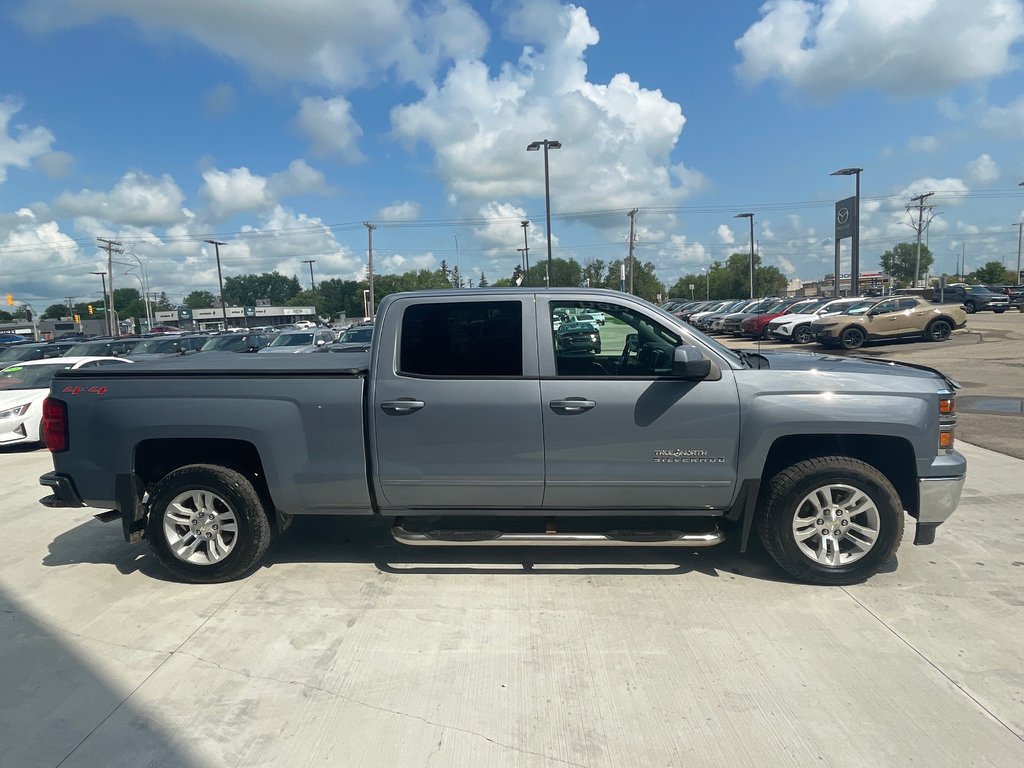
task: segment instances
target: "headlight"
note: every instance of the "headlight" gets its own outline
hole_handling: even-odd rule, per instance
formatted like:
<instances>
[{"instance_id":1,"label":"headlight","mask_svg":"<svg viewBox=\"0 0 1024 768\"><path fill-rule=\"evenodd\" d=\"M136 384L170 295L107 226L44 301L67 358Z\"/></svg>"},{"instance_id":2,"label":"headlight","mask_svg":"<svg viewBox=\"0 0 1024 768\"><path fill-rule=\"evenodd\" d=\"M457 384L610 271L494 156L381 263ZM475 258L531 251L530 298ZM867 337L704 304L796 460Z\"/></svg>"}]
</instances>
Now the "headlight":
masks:
<instances>
[{"instance_id":1,"label":"headlight","mask_svg":"<svg viewBox=\"0 0 1024 768\"><path fill-rule=\"evenodd\" d=\"M1 411L0 412L0 419L3 419L17 417L25 414L30 406L29 402L15 407Z\"/></svg>"}]
</instances>

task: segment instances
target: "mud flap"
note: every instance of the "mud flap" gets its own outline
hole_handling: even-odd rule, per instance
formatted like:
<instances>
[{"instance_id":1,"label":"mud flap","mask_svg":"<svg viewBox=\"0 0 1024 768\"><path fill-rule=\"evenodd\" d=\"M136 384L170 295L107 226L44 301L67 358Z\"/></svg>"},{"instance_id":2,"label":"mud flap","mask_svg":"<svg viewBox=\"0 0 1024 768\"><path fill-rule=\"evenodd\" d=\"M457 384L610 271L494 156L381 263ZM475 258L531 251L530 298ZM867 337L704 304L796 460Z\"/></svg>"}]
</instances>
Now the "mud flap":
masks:
<instances>
[{"instance_id":1,"label":"mud flap","mask_svg":"<svg viewBox=\"0 0 1024 768\"><path fill-rule=\"evenodd\" d=\"M143 484L135 474L120 474L115 476L115 496L121 516L123 533L126 542L134 544L142 540L145 534L145 527L147 510L142 501L145 490Z\"/></svg>"}]
</instances>

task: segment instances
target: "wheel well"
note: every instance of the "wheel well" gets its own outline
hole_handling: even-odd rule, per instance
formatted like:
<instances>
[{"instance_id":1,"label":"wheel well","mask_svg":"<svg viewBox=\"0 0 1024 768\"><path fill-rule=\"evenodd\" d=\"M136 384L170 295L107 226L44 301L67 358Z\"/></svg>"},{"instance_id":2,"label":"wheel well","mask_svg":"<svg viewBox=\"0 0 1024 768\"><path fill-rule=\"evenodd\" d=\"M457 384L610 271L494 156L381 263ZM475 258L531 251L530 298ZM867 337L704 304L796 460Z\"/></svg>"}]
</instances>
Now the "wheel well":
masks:
<instances>
[{"instance_id":1,"label":"wheel well","mask_svg":"<svg viewBox=\"0 0 1024 768\"><path fill-rule=\"evenodd\" d=\"M146 490L151 492L158 481L170 472L180 467L193 464L209 464L222 466L238 471L250 480L267 505L268 513L274 510L259 454L254 445L245 441L228 439L153 439L143 441L136 447L134 467L135 474L142 482Z\"/></svg>"},{"instance_id":2,"label":"wheel well","mask_svg":"<svg viewBox=\"0 0 1024 768\"><path fill-rule=\"evenodd\" d=\"M916 518L918 511L918 490L914 451L909 442L899 437L866 435L823 434L819 435L794 435L780 438L773 443L766 460L763 474L762 491L767 488L769 479L786 467L808 458L833 455L847 456L861 460L882 472L894 486L907 512Z\"/></svg>"}]
</instances>

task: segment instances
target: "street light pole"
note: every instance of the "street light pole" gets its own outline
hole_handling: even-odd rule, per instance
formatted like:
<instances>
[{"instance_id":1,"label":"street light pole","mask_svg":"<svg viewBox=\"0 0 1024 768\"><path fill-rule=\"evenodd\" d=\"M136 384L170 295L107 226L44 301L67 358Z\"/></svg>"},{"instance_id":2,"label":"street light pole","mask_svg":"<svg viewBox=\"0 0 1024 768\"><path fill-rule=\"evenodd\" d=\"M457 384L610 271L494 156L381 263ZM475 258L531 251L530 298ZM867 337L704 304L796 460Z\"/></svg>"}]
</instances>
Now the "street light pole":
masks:
<instances>
[{"instance_id":1,"label":"street light pole","mask_svg":"<svg viewBox=\"0 0 1024 768\"><path fill-rule=\"evenodd\" d=\"M461 289L462 287L462 278L460 264L458 237L453 234L455 244L456 260L456 268L455 272L457 276L457 283L456 288Z\"/></svg>"},{"instance_id":2,"label":"street light pole","mask_svg":"<svg viewBox=\"0 0 1024 768\"><path fill-rule=\"evenodd\" d=\"M223 242L212 240L205 240L206 243L214 245L215 249L218 273L220 296L220 300L222 307L222 314L224 329L227 332L228 327L226 311L226 304L224 296L223 283L219 253L219 247L227 244Z\"/></svg>"},{"instance_id":3,"label":"street light pole","mask_svg":"<svg viewBox=\"0 0 1024 768\"><path fill-rule=\"evenodd\" d=\"M521 220L520 225L523 229L524 239L524 246L522 250L524 261L524 270L523 285L528 285L529 283L528 275L529 271L529 248L528 243L527 230L530 224L529 220Z\"/></svg>"},{"instance_id":4,"label":"street light pole","mask_svg":"<svg viewBox=\"0 0 1024 768\"><path fill-rule=\"evenodd\" d=\"M751 212L736 214L733 218L748 218L750 223L750 298L754 299L754 236L753 231L755 214Z\"/></svg>"},{"instance_id":5,"label":"street light pole","mask_svg":"<svg viewBox=\"0 0 1024 768\"><path fill-rule=\"evenodd\" d=\"M549 167L548 154L549 150L559 149L563 146L559 141L544 139L539 141L535 141L527 146L527 151L539 151L543 146L544 154L544 166L545 188L547 243L547 287L551 287L552 273L552 256L551 233Z\"/></svg>"},{"instance_id":6,"label":"street light pole","mask_svg":"<svg viewBox=\"0 0 1024 768\"><path fill-rule=\"evenodd\" d=\"M856 223L851 236L851 276L850 295L855 296L859 295L859 241L860 219L859 215L860 201L860 175L863 169L851 167L838 170L829 175L838 176L845 176L854 175L856 179L854 212Z\"/></svg>"}]
</instances>

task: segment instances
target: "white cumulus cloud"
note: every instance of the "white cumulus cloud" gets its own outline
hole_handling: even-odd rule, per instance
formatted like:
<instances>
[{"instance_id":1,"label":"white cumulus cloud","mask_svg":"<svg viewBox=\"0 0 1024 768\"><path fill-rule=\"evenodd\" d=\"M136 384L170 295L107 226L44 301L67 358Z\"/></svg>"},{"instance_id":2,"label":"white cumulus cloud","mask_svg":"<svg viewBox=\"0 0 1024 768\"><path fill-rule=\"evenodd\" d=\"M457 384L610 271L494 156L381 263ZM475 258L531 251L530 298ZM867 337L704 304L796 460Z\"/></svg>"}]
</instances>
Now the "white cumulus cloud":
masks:
<instances>
[{"instance_id":1,"label":"white cumulus cloud","mask_svg":"<svg viewBox=\"0 0 1024 768\"><path fill-rule=\"evenodd\" d=\"M0 99L0 184L6 180L8 167L28 168L35 159L50 152L55 138L49 130L40 126L30 127L22 125L10 126L11 120L23 107L23 103L19 100L9 97Z\"/></svg>"},{"instance_id":2,"label":"white cumulus cloud","mask_svg":"<svg viewBox=\"0 0 1024 768\"><path fill-rule=\"evenodd\" d=\"M729 226L725 224L720 224L717 229L717 234L721 243L730 244L735 243L735 235Z\"/></svg>"},{"instance_id":3,"label":"white cumulus cloud","mask_svg":"<svg viewBox=\"0 0 1024 768\"><path fill-rule=\"evenodd\" d=\"M517 61L493 69L480 59L459 58L438 87L428 89L422 100L392 109L393 133L411 145L421 141L433 149L436 169L452 196L470 209L489 201L529 197L540 201L544 194L543 152L526 154L527 144L545 138L561 142L562 148L549 151L552 210L557 211L608 210L679 203L707 182L701 173L670 161L686 120L679 105L665 98L661 92L644 88L624 73L614 75L606 85L587 80L586 50L600 39L583 8L542 1L524 3L509 14L505 32L526 42Z\"/></svg>"},{"instance_id":4,"label":"white cumulus cloud","mask_svg":"<svg viewBox=\"0 0 1024 768\"><path fill-rule=\"evenodd\" d=\"M374 220L385 221L414 221L420 218L421 212L421 208L420 204L412 201L401 201L385 207L379 210Z\"/></svg>"},{"instance_id":5,"label":"white cumulus cloud","mask_svg":"<svg viewBox=\"0 0 1024 768\"><path fill-rule=\"evenodd\" d=\"M311 140L314 153L323 156L335 156L348 163L356 163L365 159L356 142L364 133L351 114L351 104L343 97L338 96L330 99L315 97L309 97L302 99L296 122L299 129Z\"/></svg>"},{"instance_id":6,"label":"white cumulus cloud","mask_svg":"<svg viewBox=\"0 0 1024 768\"><path fill-rule=\"evenodd\" d=\"M760 7L761 17L734 43L742 59L737 70L742 79L752 84L771 79L785 82L818 98L829 98L848 91L871 88L901 97L940 92L964 83L996 77L1017 67L1012 51L1024 36L1024 12L1020 3L1009 0L908 0L899 3L886 0L769 0Z\"/></svg>"},{"instance_id":7,"label":"white cumulus cloud","mask_svg":"<svg viewBox=\"0 0 1024 768\"><path fill-rule=\"evenodd\" d=\"M929 135L924 136L912 137L908 140L908 149L913 152L934 153L939 147L939 143L936 137Z\"/></svg>"},{"instance_id":8,"label":"white cumulus cloud","mask_svg":"<svg viewBox=\"0 0 1024 768\"><path fill-rule=\"evenodd\" d=\"M185 216L183 209L184 194L170 175L165 174L157 178L138 171L128 171L108 193L86 189L76 193L65 192L58 196L53 204L54 210L67 216L92 218L105 222L145 227L166 225L181 221Z\"/></svg>"},{"instance_id":9,"label":"white cumulus cloud","mask_svg":"<svg viewBox=\"0 0 1024 768\"><path fill-rule=\"evenodd\" d=\"M997 164L990 155L984 153L967 164L968 177L976 183L985 184L998 180L1001 174Z\"/></svg>"}]
</instances>

